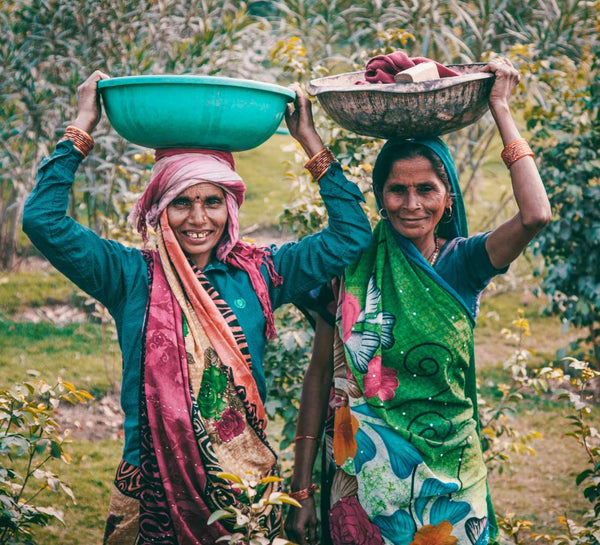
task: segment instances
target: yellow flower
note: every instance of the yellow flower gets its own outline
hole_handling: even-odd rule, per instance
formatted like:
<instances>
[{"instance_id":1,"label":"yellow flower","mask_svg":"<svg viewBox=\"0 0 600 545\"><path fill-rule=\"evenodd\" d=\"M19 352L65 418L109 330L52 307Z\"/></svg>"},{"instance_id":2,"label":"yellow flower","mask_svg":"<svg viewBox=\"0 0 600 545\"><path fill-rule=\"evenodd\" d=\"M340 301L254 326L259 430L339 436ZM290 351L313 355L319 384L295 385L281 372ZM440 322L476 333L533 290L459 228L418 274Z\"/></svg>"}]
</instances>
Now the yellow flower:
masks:
<instances>
[{"instance_id":1,"label":"yellow flower","mask_svg":"<svg viewBox=\"0 0 600 545\"><path fill-rule=\"evenodd\" d=\"M434 526L430 525L426 525L419 529L414 536L414 538L410 545L457 545L458 539L451 535L452 529L452 525L447 519Z\"/></svg>"}]
</instances>

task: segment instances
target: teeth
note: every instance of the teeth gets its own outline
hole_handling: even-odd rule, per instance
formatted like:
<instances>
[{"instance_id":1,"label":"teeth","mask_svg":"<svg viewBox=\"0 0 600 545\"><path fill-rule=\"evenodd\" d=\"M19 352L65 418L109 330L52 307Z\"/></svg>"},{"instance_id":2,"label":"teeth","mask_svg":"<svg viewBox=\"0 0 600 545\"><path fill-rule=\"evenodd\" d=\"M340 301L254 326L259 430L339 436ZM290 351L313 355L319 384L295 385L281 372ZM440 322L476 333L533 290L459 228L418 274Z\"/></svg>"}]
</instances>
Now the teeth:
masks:
<instances>
[{"instance_id":1,"label":"teeth","mask_svg":"<svg viewBox=\"0 0 600 545\"><path fill-rule=\"evenodd\" d=\"M203 233L189 232L187 233L190 238L199 239L203 239L207 237L208 233Z\"/></svg>"}]
</instances>

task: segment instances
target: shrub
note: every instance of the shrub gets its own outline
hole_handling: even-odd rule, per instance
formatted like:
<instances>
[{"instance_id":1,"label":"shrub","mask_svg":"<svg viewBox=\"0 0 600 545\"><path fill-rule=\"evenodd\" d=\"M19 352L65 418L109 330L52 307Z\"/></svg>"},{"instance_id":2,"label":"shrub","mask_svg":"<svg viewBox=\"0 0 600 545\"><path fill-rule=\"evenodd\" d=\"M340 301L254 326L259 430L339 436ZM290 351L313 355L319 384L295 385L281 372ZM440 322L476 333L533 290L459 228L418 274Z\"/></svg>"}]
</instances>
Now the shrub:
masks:
<instances>
[{"instance_id":1,"label":"shrub","mask_svg":"<svg viewBox=\"0 0 600 545\"><path fill-rule=\"evenodd\" d=\"M73 404L85 402L93 398L89 393L75 388L72 384L59 379L53 386L41 380L33 380L14 385L9 389L0 390L0 544L24 543L30 545L37 544L31 532L33 527L46 525L54 519L63 522L61 510L50 507L43 507L34 503L44 491L64 494L75 501L72 491L58 476L43 467L50 459L59 459L66 463L71 461L65 449L67 430L61 436L58 423L54 419L54 411L62 400Z\"/></svg>"}]
</instances>

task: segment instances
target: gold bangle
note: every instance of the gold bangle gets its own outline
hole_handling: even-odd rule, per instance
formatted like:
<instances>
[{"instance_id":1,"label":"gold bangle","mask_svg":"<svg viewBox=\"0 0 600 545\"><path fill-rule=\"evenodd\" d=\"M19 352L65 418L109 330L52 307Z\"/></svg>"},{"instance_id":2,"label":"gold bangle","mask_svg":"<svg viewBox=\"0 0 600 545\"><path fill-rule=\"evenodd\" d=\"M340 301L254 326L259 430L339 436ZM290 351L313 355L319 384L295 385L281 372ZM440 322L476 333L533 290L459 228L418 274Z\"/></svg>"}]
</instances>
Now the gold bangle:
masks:
<instances>
[{"instance_id":1,"label":"gold bangle","mask_svg":"<svg viewBox=\"0 0 600 545\"><path fill-rule=\"evenodd\" d=\"M304 166L310 173L314 180L318 182L327 171L331 163L337 162L331 150L327 148L324 148L313 156Z\"/></svg>"},{"instance_id":2,"label":"gold bangle","mask_svg":"<svg viewBox=\"0 0 600 545\"><path fill-rule=\"evenodd\" d=\"M534 157L534 154L530 147L525 139L519 138L505 146L500 156L509 170L513 164L522 158L527 156Z\"/></svg>"},{"instance_id":3,"label":"gold bangle","mask_svg":"<svg viewBox=\"0 0 600 545\"><path fill-rule=\"evenodd\" d=\"M72 125L66 127L64 135L59 141L60 142L68 140L72 140L74 147L86 158L94 146L94 140L88 133L81 129Z\"/></svg>"},{"instance_id":4,"label":"gold bangle","mask_svg":"<svg viewBox=\"0 0 600 545\"><path fill-rule=\"evenodd\" d=\"M290 492L288 495L295 500L300 501L304 500L314 495L317 489L317 485L313 483L306 488L294 492Z\"/></svg>"}]
</instances>

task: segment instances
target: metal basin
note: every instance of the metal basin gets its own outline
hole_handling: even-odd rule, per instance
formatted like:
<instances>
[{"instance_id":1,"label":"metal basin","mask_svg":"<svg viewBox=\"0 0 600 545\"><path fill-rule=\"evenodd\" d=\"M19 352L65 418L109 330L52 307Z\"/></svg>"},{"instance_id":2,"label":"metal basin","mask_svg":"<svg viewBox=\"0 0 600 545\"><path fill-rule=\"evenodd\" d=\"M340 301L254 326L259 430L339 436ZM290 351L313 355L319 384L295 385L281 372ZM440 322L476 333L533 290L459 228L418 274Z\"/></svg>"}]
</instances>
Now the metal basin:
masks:
<instances>
[{"instance_id":1,"label":"metal basin","mask_svg":"<svg viewBox=\"0 0 600 545\"><path fill-rule=\"evenodd\" d=\"M316 97L329 116L342 127L362 135L387 139L395 137L408 138L435 136L458 130L480 119L488 108L488 101L494 78L493 74L480 71L484 63L447 65L458 72L459 76L414 83L374 84L355 85L355 81L364 81L364 71L353 72L312 80L307 87L307 91Z\"/></svg>"}]
</instances>

